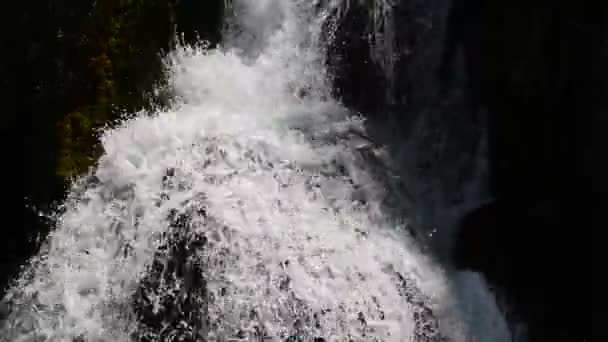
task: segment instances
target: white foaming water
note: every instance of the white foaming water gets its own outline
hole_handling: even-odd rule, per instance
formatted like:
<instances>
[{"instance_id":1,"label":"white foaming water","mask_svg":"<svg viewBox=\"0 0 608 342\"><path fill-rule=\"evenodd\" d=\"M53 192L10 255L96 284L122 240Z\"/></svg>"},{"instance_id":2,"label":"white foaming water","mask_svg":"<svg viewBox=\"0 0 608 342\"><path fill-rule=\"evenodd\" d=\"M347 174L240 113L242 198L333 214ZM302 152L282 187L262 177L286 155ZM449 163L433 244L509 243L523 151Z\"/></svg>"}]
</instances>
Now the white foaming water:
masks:
<instances>
[{"instance_id":1,"label":"white foaming water","mask_svg":"<svg viewBox=\"0 0 608 342\"><path fill-rule=\"evenodd\" d=\"M235 13L223 48L214 50L183 48L172 54L169 64L178 102L172 110L154 115L141 115L104 134L103 143L106 152L95 171L96 185L77 184L47 243L5 298L11 309L0 331L0 339L7 341L129 341L140 325L132 301L150 268L164 233L171 229L170 209L186 212L186 203L194 203L205 213L191 214L190 233L204 235L209 242L190 256L205 266L201 272L207 288L204 303L205 321L198 324L208 338L223 341L244 331L261 330L274 341L297 335L308 341L320 336L326 340L415 341L439 341L441 335L452 341L506 341L510 339L499 313L478 279L462 276L451 282L445 273L417 251L404 230L391 225L382 212L381 201L387 190L368 173L360 150L370 148L352 137L364 135L363 123L330 97L322 46L317 46L328 6L342 6L335 1L323 8L313 1L243 0L230 3Z\"/></svg>"}]
</instances>

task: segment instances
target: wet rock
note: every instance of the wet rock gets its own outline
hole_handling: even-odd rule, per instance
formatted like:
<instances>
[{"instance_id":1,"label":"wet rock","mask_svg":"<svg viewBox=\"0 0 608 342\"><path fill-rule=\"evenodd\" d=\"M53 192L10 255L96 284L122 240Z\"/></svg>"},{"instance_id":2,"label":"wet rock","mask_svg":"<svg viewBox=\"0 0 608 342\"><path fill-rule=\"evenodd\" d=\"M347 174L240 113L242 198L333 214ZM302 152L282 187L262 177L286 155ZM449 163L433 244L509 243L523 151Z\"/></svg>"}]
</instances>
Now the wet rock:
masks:
<instances>
[{"instance_id":1,"label":"wet rock","mask_svg":"<svg viewBox=\"0 0 608 342\"><path fill-rule=\"evenodd\" d=\"M394 279L400 294L408 304L412 306L412 317L414 321L414 341L419 342L448 342L447 337L441 335L439 328L439 323L428 303L428 299L415 285L413 281L408 279L403 275L398 272L394 272Z\"/></svg>"},{"instance_id":2,"label":"wet rock","mask_svg":"<svg viewBox=\"0 0 608 342\"><path fill-rule=\"evenodd\" d=\"M198 255L206 245L208 239L197 229L197 225L204 224L206 213L201 203L196 200L185 204L183 212L173 209L168 213L169 231L164 235L153 262L140 284L134 299L134 307L139 327L137 331L131 338L135 341L205 341L207 292L203 271L204 266Z\"/></svg>"}]
</instances>

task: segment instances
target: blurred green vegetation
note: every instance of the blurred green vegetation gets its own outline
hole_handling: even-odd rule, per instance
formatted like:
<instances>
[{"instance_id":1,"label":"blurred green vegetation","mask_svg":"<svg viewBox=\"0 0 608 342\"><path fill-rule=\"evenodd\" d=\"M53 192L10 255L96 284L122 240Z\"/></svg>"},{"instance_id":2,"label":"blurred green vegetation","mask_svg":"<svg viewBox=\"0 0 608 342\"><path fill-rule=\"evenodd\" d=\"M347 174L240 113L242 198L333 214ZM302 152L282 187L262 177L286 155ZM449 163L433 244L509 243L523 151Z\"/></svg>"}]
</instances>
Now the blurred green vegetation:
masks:
<instances>
[{"instance_id":1,"label":"blurred green vegetation","mask_svg":"<svg viewBox=\"0 0 608 342\"><path fill-rule=\"evenodd\" d=\"M118 119L122 113L136 111L154 101L148 95L159 80L162 68L160 57L162 51L167 49L175 37L173 29L178 15L183 18L189 14L182 12L189 8L176 7L177 2L164 0L106 0L99 3L90 19L82 23L78 53L85 66L81 71L90 82L86 93L73 109L62 115L55 125L58 141L56 172L61 178L68 179L83 173L93 164L102 151L98 145L96 131L101 127ZM218 7L199 8L200 20L205 23L205 16L212 24L199 28L186 25L185 35L192 41L197 33L205 40L217 40L220 14Z\"/></svg>"}]
</instances>

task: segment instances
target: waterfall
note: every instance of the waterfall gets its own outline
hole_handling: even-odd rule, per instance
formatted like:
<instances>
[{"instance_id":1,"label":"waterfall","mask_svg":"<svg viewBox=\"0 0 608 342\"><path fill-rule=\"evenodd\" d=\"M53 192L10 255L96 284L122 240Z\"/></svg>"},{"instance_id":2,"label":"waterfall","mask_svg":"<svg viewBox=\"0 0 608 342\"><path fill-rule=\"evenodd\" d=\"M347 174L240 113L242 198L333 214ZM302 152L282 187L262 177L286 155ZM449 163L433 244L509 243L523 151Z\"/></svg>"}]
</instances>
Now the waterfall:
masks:
<instances>
[{"instance_id":1,"label":"waterfall","mask_svg":"<svg viewBox=\"0 0 608 342\"><path fill-rule=\"evenodd\" d=\"M331 84L325 61L328 32L324 32L336 11L347 11L347 3L340 1L280 0L235 0L227 2L228 15L223 44L217 48L180 46L165 60L175 99L170 109L151 113L143 112L102 134L104 152L94 172L76 181L44 246L30 262L1 303L6 317L0 325L0 341L227 341L231 340L316 341L510 341L509 333L492 297L477 274L448 272L421 251L406 222L386 212L384 203L397 193L374 168L382 163L383 148L367 139L365 121L332 97Z\"/></svg>"}]
</instances>

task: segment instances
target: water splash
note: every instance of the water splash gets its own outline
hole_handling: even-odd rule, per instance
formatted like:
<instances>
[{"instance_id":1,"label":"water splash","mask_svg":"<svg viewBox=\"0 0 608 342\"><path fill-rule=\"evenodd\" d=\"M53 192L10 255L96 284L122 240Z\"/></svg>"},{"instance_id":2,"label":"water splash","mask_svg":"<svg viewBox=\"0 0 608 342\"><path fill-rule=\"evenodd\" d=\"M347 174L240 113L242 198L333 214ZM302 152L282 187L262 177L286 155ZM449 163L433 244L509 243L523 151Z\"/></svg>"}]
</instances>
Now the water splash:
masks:
<instances>
[{"instance_id":1,"label":"water splash","mask_svg":"<svg viewBox=\"0 0 608 342\"><path fill-rule=\"evenodd\" d=\"M179 47L167 60L177 102L171 110L159 113L143 113L104 134L102 141L106 152L94 173L76 183L47 242L2 302L8 306L8 318L1 324L0 337L7 341L72 341L187 340L272 339L398 341L475 341L479 340L508 341L499 315L453 290L445 273L417 250L404 227L395 226L383 211L382 202L390 190L370 172L365 155L374 152L370 144L360 139L365 136L364 122L331 98L321 41L323 23L340 2L231 0L232 13L223 47L212 50L190 47ZM473 310L463 310L462 299L473 305ZM485 298L472 294L484 305L491 305Z\"/></svg>"}]
</instances>

